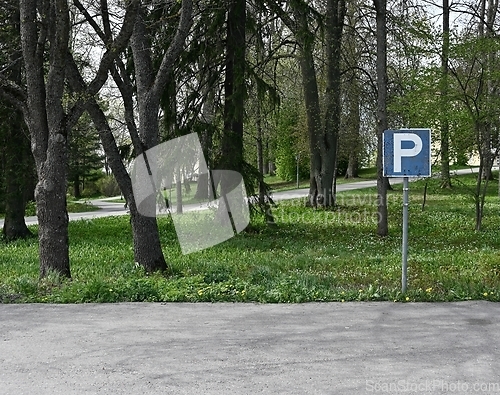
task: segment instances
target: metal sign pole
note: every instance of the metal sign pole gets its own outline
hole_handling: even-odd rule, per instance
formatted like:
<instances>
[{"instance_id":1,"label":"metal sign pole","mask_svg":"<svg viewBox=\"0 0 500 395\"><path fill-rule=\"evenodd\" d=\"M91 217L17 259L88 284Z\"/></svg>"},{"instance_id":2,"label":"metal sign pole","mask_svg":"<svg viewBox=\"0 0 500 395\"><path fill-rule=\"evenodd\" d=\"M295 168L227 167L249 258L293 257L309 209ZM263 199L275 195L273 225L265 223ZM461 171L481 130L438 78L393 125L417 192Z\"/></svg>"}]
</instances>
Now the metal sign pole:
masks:
<instances>
[{"instance_id":1,"label":"metal sign pole","mask_svg":"<svg viewBox=\"0 0 500 395\"><path fill-rule=\"evenodd\" d=\"M299 188L299 169L300 153L296 155L296 186L298 190Z\"/></svg>"},{"instance_id":2,"label":"metal sign pole","mask_svg":"<svg viewBox=\"0 0 500 395\"><path fill-rule=\"evenodd\" d=\"M407 290L407 268L408 246L408 227L409 177L431 177L431 129L402 129L398 131L394 130L388 130L384 131L382 144L383 154L382 163L384 177L403 177L404 181L403 192L403 224L402 247L402 291L404 294Z\"/></svg>"},{"instance_id":3,"label":"metal sign pole","mask_svg":"<svg viewBox=\"0 0 500 395\"><path fill-rule=\"evenodd\" d=\"M403 223L402 246L402 293L405 293L407 289L407 268L408 246L408 222L409 188L409 178L404 176L403 191Z\"/></svg>"}]
</instances>

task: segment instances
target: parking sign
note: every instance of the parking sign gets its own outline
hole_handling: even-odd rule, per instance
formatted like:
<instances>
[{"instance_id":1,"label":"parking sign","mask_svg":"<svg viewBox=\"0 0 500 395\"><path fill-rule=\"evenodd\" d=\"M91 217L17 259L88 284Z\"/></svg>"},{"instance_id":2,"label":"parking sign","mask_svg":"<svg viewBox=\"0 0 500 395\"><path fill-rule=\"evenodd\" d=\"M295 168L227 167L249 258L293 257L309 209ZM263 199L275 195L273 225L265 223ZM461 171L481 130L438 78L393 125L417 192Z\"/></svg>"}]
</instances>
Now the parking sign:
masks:
<instances>
[{"instance_id":1,"label":"parking sign","mask_svg":"<svg viewBox=\"0 0 500 395\"><path fill-rule=\"evenodd\" d=\"M386 130L383 134L383 175L387 177L431 177L431 133L430 129L402 129L400 130Z\"/></svg>"}]
</instances>

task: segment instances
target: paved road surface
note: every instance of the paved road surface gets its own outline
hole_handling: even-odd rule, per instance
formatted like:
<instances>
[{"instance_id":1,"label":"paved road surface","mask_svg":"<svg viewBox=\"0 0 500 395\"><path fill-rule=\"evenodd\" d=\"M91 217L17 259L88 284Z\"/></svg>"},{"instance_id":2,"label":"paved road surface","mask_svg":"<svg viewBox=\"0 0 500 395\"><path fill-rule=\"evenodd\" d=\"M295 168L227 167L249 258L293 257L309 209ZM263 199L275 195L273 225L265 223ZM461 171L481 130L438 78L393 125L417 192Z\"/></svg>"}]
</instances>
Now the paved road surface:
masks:
<instances>
[{"instance_id":1,"label":"paved road surface","mask_svg":"<svg viewBox=\"0 0 500 395\"><path fill-rule=\"evenodd\" d=\"M500 304L477 302L422 304L381 302L277 305L241 304L157 304L149 303L54 305L0 305L0 394L56 395L63 394L340 394L398 393L417 394L500 394Z\"/></svg>"}]
</instances>

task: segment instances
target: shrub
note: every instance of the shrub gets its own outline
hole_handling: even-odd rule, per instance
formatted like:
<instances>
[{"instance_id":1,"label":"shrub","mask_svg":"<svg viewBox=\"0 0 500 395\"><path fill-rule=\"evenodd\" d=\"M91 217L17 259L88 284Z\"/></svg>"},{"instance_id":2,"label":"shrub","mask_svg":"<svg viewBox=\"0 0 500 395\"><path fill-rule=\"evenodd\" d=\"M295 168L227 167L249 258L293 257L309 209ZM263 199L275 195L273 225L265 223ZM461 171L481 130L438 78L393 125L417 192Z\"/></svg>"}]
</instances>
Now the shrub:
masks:
<instances>
[{"instance_id":1,"label":"shrub","mask_svg":"<svg viewBox=\"0 0 500 395\"><path fill-rule=\"evenodd\" d=\"M114 176L113 175L109 175L102 178L98 180L96 184L101 195L108 197L117 196L115 195L120 195L121 192L117 182Z\"/></svg>"},{"instance_id":2,"label":"shrub","mask_svg":"<svg viewBox=\"0 0 500 395\"><path fill-rule=\"evenodd\" d=\"M26 205L25 212L25 216L35 216L36 214L36 202L32 201L28 201Z\"/></svg>"},{"instance_id":3,"label":"shrub","mask_svg":"<svg viewBox=\"0 0 500 395\"><path fill-rule=\"evenodd\" d=\"M86 198L95 197L99 195L100 194L100 190L96 182L91 181L87 181L86 180L84 189L81 192L81 197Z\"/></svg>"}]
</instances>

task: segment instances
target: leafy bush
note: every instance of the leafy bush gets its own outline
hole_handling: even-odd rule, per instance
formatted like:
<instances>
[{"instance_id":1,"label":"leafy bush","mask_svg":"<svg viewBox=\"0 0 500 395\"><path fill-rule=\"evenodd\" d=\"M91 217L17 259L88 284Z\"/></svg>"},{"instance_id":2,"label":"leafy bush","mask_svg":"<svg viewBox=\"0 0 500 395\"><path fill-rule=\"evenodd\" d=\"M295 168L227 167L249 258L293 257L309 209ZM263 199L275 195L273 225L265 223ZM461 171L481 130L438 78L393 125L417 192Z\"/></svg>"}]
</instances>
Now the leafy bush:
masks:
<instances>
[{"instance_id":1,"label":"leafy bush","mask_svg":"<svg viewBox=\"0 0 500 395\"><path fill-rule=\"evenodd\" d=\"M36 202L32 201L28 201L26 205L25 212L25 216L35 216L36 214Z\"/></svg>"},{"instance_id":2,"label":"leafy bush","mask_svg":"<svg viewBox=\"0 0 500 395\"><path fill-rule=\"evenodd\" d=\"M281 111L277 128L277 136L275 152L276 158L276 175L283 180L288 181L295 180L297 169L297 161L296 157L297 153L305 150L300 148L300 128L298 127L300 114L297 107L289 105L284 107ZM301 153L299 161L299 177L302 179L308 177L309 173L308 163L309 159L307 154Z\"/></svg>"},{"instance_id":3,"label":"leafy bush","mask_svg":"<svg viewBox=\"0 0 500 395\"><path fill-rule=\"evenodd\" d=\"M96 182L90 181L85 181L85 186L81 193L81 196L85 198L95 197L99 195L100 193L99 187L98 187Z\"/></svg>"},{"instance_id":4,"label":"leafy bush","mask_svg":"<svg viewBox=\"0 0 500 395\"><path fill-rule=\"evenodd\" d=\"M121 192L117 182L114 176L113 175L109 175L102 178L98 180L96 184L99 191L103 196L110 197L120 195Z\"/></svg>"}]
</instances>

